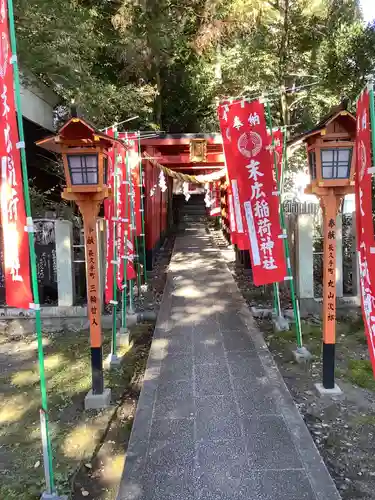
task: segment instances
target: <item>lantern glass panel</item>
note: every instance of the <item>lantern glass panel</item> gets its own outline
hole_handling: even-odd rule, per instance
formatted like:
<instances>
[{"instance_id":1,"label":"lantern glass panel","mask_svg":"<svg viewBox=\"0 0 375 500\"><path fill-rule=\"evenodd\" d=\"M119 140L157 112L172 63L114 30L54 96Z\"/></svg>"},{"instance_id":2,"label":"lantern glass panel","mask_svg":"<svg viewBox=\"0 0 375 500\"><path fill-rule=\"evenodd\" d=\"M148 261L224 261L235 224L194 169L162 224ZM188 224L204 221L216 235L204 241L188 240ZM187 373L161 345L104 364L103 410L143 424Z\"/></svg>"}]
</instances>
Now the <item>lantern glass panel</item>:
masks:
<instances>
[{"instance_id":1,"label":"lantern glass panel","mask_svg":"<svg viewBox=\"0 0 375 500\"><path fill-rule=\"evenodd\" d=\"M325 149L321 150L322 177L325 179L348 179L350 175L350 169L352 154L352 148L337 148L333 149Z\"/></svg>"},{"instance_id":2,"label":"lantern glass panel","mask_svg":"<svg viewBox=\"0 0 375 500\"><path fill-rule=\"evenodd\" d=\"M316 156L315 151L310 151L309 154L309 161L311 180L316 179Z\"/></svg>"},{"instance_id":3,"label":"lantern glass panel","mask_svg":"<svg viewBox=\"0 0 375 500\"><path fill-rule=\"evenodd\" d=\"M67 155L69 168L71 179L72 185L98 185L98 154L89 154L81 155L75 154L73 155Z\"/></svg>"}]
</instances>

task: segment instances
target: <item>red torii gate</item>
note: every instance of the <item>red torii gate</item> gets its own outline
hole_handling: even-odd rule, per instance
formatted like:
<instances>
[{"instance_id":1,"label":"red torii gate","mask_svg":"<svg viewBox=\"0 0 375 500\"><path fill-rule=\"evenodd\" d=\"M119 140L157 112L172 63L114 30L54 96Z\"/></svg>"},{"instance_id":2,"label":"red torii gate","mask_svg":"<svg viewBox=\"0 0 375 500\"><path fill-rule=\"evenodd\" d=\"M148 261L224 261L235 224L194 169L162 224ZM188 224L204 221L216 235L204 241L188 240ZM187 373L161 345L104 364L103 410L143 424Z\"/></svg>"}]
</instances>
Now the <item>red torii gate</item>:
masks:
<instances>
[{"instance_id":1,"label":"red torii gate","mask_svg":"<svg viewBox=\"0 0 375 500\"><path fill-rule=\"evenodd\" d=\"M211 173L224 168L225 164L222 142L222 137L220 133L212 134L159 134L150 138L141 139L141 151L146 153L160 164L174 171L192 175L201 175ZM165 238L166 233L172 222L173 178L165 176L168 189L163 193L158 186L160 170L148 160L143 158L144 181L145 195L144 201L145 219L146 257L147 268L152 269L155 252L159 249Z\"/></svg>"}]
</instances>

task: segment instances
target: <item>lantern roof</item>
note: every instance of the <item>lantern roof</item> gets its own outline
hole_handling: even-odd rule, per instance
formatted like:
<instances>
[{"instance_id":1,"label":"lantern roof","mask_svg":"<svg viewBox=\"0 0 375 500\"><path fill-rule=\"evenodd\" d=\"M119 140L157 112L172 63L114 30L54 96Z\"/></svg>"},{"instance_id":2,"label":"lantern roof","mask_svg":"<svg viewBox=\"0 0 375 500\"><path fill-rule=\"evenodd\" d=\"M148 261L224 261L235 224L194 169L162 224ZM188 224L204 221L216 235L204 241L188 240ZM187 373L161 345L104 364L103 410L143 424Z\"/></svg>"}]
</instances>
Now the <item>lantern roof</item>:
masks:
<instances>
[{"instance_id":1,"label":"lantern roof","mask_svg":"<svg viewBox=\"0 0 375 500\"><path fill-rule=\"evenodd\" d=\"M328 113L320 120L318 124L308 131L293 138L288 142L288 146L297 145L297 143L305 142L309 138L315 135L322 134L320 133L328 127L332 122L339 121L344 129L355 138L356 128L356 117L347 110L349 102L346 98L338 105L332 107Z\"/></svg>"},{"instance_id":2,"label":"lantern roof","mask_svg":"<svg viewBox=\"0 0 375 500\"><path fill-rule=\"evenodd\" d=\"M54 153L61 153L61 149L63 145L71 145L82 146L86 147L99 146L109 149L116 143L120 146L124 147L124 144L120 141L96 129L91 123L84 119L79 117L72 117L61 127L57 135L47 137L36 142L36 145Z\"/></svg>"}]
</instances>

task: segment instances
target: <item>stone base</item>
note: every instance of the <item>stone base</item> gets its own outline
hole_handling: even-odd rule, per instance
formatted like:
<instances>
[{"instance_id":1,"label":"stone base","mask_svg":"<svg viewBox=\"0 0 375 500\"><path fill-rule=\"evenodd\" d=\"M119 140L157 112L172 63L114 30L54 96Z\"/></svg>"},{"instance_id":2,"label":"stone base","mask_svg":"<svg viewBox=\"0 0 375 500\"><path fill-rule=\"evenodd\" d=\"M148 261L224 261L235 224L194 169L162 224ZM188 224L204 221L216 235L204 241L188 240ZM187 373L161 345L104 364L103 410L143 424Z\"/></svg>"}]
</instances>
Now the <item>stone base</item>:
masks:
<instances>
[{"instance_id":1,"label":"stone base","mask_svg":"<svg viewBox=\"0 0 375 500\"><path fill-rule=\"evenodd\" d=\"M106 408L110 406L111 398L111 388L105 388L102 394L93 394L91 389L85 398L84 405L85 410L94 409L99 409Z\"/></svg>"},{"instance_id":2,"label":"stone base","mask_svg":"<svg viewBox=\"0 0 375 500\"><path fill-rule=\"evenodd\" d=\"M130 312L127 316L127 327L130 327L136 325L138 321L138 314L130 314Z\"/></svg>"},{"instance_id":3,"label":"stone base","mask_svg":"<svg viewBox=\"0 0 375 500\"><path fill-rule=\"evenodd\" d=\"M284 317L290 322L294 323L295 321L294 310L292 309L288 309L284 310Z\"/></svg>"},{"instance_id":4,"label":"stone base","mask_svg":"<svg viewBox=\"0 0 375 500\"><path fill-rule=\"evenodd\" d=\"M111 354L109 354L105 360L103 364L105 369L109 369L118 367L121 365L123 358L121 355L119 358L119 356Z\"/></svg>"},{"instance_id":5,"label":"stone base","mask_svg":"<svg viewBox=\"0 0 375 500\"><path fill-rule=\"evenodd\" d=\"M315 386L317 391L321 396L326 395L333 396L342 395L343 393L339 386L336 384L335 383L335 387L331 389L325 389L321 383L316 383Z\"/></svg>"},{"instance_id":6,"label":"stone base","mask_svg":"<svg viewBox=\"0 0 375 500\"><path fill-rule=\"evenodd\" d=\"M121 327L117 335L117 339L118 345L128 348L130 344L130 334L129 330Z\"/></svg>"},{"instance_id":7,"label":"stone base","mask_svg":"<svg viewBox=\"0 0 375 500\"><path fill-rule=\"evenodd\" d=\"M306 347L297 347L297 349L293 351L293 356L296 362L300 364L309 362L312 358L312 354L310 353Z\"/></svg>"},{"instance_id":8,"label":"stone base","mask_svg":"<svg viewBox=\"0 0 375 500\"><path fill-rule=\"evenodd\" d=\"M278 332L289 331L290 328L289 323L283 316L275 316L272 318L273 328L275 332Z\"/></svg>"},{"instance_id":9,"label":"stone base","mask_svg":"<svg viewBox=\"0 0 375 500\"><path fill-rule=\"evenodd\" d=\"M252 306L250 309L252 314L255 318L268 318L272 317L273 310L271 309L266 308L262 309L258 308Z\"/></svg>"},{"instance_id":10,"label":"stone base","mask_svg":"<svg viewBox=\"0 0 375 500\"><path fill-rule=\"evenodd\" d=\"M68 497L64 495L65 496L60 496L56 494L57 493L52 494L45 492L43 492L42 497L41 495L40 500L68 500Z\"/></svg>"}]
</instances>

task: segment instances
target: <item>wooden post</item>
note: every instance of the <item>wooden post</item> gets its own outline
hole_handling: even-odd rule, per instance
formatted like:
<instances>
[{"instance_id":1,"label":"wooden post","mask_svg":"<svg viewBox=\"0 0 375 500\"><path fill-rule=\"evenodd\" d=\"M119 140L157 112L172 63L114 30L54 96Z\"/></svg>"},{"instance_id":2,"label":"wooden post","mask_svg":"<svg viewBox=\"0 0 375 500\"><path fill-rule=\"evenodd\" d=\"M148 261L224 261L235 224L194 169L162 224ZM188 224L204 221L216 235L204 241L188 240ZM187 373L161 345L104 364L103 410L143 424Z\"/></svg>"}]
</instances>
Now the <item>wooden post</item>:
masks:
<instances>
[{"instance_id":1,"label":"wooden post","mask_svg":"<svg viewBox=\"0 0 375 500\"><path fill-rule=\"evenodd\" d=\"M87 304L90 327L91 360L92 376L92 395L102 394L104 389L103 365L102 342L101 315L101 301L98 271L99 273L96 221L102 199L98 200L89 197L76 200L83 218L85 243L86 259L87 295Z\"/></svg>"},{"instance_id":2,"label":"wooden post","mask_svg":"<svg viewBox=\"0 0 375 500\"><path fill-rule=\"evenodd\" d=\"M335 385L335 379L334 375L335 365L336 314L336 217L342 197L335 195L334 189L329 189L327 195L321 196L321 204L323 212L323 225L324 247L323 270L323 387L326 389L334 389Z\"/></svg>"}]
</instances>

